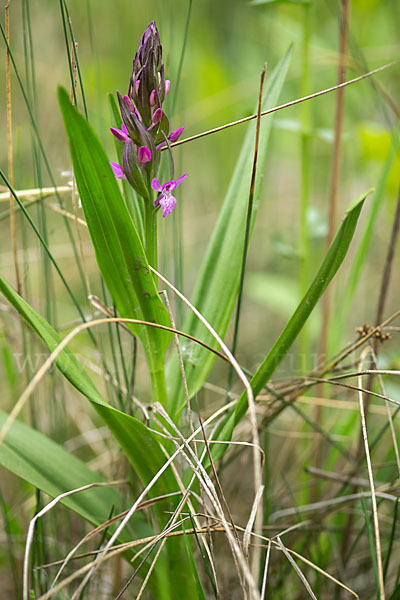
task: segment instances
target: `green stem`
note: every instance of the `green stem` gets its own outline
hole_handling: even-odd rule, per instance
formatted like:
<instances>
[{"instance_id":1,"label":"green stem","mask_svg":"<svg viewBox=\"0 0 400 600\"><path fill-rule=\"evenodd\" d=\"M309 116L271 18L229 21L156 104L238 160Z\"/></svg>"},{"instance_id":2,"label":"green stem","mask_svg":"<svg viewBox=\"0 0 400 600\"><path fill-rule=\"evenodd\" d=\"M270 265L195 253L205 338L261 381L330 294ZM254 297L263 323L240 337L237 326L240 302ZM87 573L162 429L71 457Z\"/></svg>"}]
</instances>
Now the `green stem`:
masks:
<instances>
[{"instance_id":1,"label":"green stem","mask_svg":"<svg viewBox=\"0 0 400 600\"><path fill-rule=\"evenodd\" d=\"M159 402L165 408L167 408L167 394L165 372L165 368L164 363L161 369L159 364L153 369L149 370L151 380L152 396L152 403Z\"/></svg>"},{"instance_id":2,"label":"green stem","mask_svg":"<svg viewBox=\"0 0 400 600\"><path fill-rule=\"evenodd\" d=\"M158 250L157 227L157 215L154 209L152 196L149 193L149 197L145 201L145 246L148 262L153 268L158 269ZM147 354L147 363L148 363L152 389L152 402L159 401L163 406L167 406L167 398L165 372L165 366L163 361L160 366L160 360L155 361L151 351ZM156 277L156 285L158 285L158 280Z\"/></svg>"},{"instance_id":3,"label":"green stem","mask_svg":"<svg viewBox=\"0 0 400 600\"><path fill-rule=\"evenodd\" d=\"M301 144L301 187L300 210L300 237L299 241L300 257L300 297L303 297L308 287L309 282L310 260L310 245L308 225L308 216L310 189L310 124L311 120L310 107L310 103L303 103L301 114L302 129ZM310 77L309 60L310 16L310 6L306 4L304 8L302 58L303 65L302 74L302 95L309 94L309 81ZM308 372L310 368L310 345L308 325L306 324L300 337L300 346L301 368L304 373Z\"/></svg>"},{"instance_id":4,"label":"green stem","mask_svg":"<svg viewBox=\"0 0 400 600\"><path fill-rule=\"evenodd\" d=\"M148 262L153 268L158 269L158 254L157 231L157 216L152 204L152 200L151 196L145 201L145 246Z\"/></svg>"}]
</instances>

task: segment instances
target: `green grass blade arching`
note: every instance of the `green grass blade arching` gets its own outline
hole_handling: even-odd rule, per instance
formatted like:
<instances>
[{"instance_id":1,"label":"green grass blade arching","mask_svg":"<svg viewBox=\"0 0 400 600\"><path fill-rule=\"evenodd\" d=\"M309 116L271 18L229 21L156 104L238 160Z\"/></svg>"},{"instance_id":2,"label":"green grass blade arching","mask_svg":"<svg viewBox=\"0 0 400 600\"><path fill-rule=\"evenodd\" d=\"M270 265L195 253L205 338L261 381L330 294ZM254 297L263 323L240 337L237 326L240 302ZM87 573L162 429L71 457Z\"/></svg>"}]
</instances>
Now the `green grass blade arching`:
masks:
<instances>
[{"instance_id":1,"label":"green grass blade arching","mask_svg":"<svg viewBox=\"0 0 400 600\"><path fill-rule=\"evenodd\" d=\"M0 448L0 462L2 466L50 496L55 497L67 491L90 484L104 481L103 477L88 468L83 462L46 436L19 421L15 421ZM98 487L65 497L61 502L66 506L96 526L107 520L113 506L116 513L124 508L124 503L121 495L112 487ZM5 424L8 415L0 410L0 428Z\"/></svg>"},{"instance_id":2,"label":"green grass blade arching","mask_svg":"<svg viewBox=\"0 0 400 600\"><path fill-rule=\"evenodd\" d=\"M118 410L106 403L101 396L90 378L69 349L65 348L56 359L55 364L76 389L89 399L95 409L115 437L142 483L146 485L165 463L165 456L161 449L157 440L144 424L137 419ZM166 600L174 597L172 590L178 591L181 597L194 597L195 583L181 568L181 561L187 559L185 547L182 538L170 539L165 549L169 557L160 559L160 570L157 566L158 598ZM39 335L51 352L62 342L57 332L22 298L16 293L0 275L0 290L33 330ZM167 469L154 485L148 496L153 497L176 491L177 487L176 481L171 469ZM160 519L160 527L165 521L165 512L156 505L155 509Z\"/></svg>"},{"instance_id":3,"label":"green grass blade arching","mask_svg":"<svg viewBox=\"0 0 400 600\"><path fill-rule=\"evenodd\" d=\"M243 226L246 219L254 150L255 128L254 120L249 127L216 225L206 253L191 301L222 337L225 335L235 304L238 292L243 254L244 233ZM189 392L192 396L203 384L216 357L206 350L185 342L185 347L182 352L184 360ZM169 405L170 415L177 416L185 403L182 387L181 374L178 359L173 355L168 365ZM264 110L276 104L287 72L291 54L290 49L271 74L265 89L262 109ZM260 141L251 228L253 228L258 206L268 139L272 121L272 117L263 117L261 122ZM183 330L215 347L215 340L193 314L189 313L183 324Z\"/></svg>"},{"instance_id":4,"label":"green grass blade arching","mask_svg":"<svg viewBox=\"0 0 400 600\"><path fill-rule=\"evenodd\" d=\"M55 364L72 385L82 393L90 402L109 428L123 449L142 482L145 486L157 471L166 461L158 443L144 425L137 419L121 412L105 402L89 376L69 349L65 348L55 360ZM48 322L29 305L0 275L0 290L33 330L37 333L51 353L60 344L61 338ZM170 492L176 485L175 478L167 471L155 486L154 491L157 495Z\"/></svg>"},{"instance_id":5,"label":"green grass blade arching","mask_svg":"<svg viewBox=\"0 0 400 600\"><path fill-rule=\"evenodd\" d=\"M319 270L305 295L279 337L251 380L252 389L255 396L260 393L262 389L268 382L274 371L286 355L323 293L338 270L346 255L353 237L360 213L366 197L369 191L360 197L350 209L342 223L327 253ZM234 427L241 421L247 410L248 405L247 396L245 391L239 399L235 407L226 417L219 429L218 438L224 440L230 440ZM225 450L225 446L216 446L213 453L215 459L219 458Z\"/></svg>"},{"instance_id":6,"label":"green grass blade arching","mask_svg":"<svg viewBox=\"0 0 400 600\"><path fill-rule=\"evenodd\" d=\"M46 436L19 421L14 422L0 448L0 465L53 498L71 490L88 485L104 481L103 477L88 468L83 462ZM111 513L117 514L126 508L126 500L118 492L115 487L102 486L93 488L64 497L60 502L96 527L107 521ZM132 530L138 538L154 534L154 528L145 520L143 512L136 512L130 522L131 531L123 530L118 537L118 543L132 542ZM168 561L164 556L156 567L155 578L150 584L159 599L168 600L173 596L168 593L169 578ZM8 415L0 410L0 428L5 424ZM143 579L148 569L147 564L138 576ZM108 534L112 533L117 524L108 527ZM184 557L185 548L181 548Z\"/></svg>"},{"instance_id":7,"label":"green grass blade arching","mask_svg":"<svg viewBox=\"0 0 400 600\"><path fill-rule=\"evenodd\" d=\"M87 122L70 103L67 92L59 88L59 100L68 136L75 177L90 235L95 249L96 257L101 273L120 315L126 317L146 320L170 326L168 313L159 296L153 277L149 271L147 260L143 246L119 189L107 157L100 143ZM153 386L154 398L165 404L164 379L164 355L171 339L171 335L158 329L141 326L130 326L141 340L145 350Z\"/></svg>"}]
</instances>

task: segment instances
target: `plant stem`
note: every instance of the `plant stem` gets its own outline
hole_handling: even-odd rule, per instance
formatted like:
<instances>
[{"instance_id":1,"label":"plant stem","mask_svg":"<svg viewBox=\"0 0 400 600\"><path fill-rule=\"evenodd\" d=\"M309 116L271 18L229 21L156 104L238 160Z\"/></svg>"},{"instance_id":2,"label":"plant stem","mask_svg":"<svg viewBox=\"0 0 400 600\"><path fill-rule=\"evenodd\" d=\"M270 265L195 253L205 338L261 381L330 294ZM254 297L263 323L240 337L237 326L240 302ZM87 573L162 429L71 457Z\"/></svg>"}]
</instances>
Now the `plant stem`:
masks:
<instances>
[{"instance_id":1,"label":"plant stem","mask_svg":"<svg viewBox=\"0 0 400 600\"><path fill-rule=\"evenodd\" d=\"M148 360L150 377L151 378L152 398L152 403L159 402L165 409L167 406L167 393L166 386L165 370L164 363L161 369L158 364L155 368L152 368L152 365L149 359Z\"/></svg>"},{"instance_id":2,"label":"plant stem","mask_svg":"<svg viewBox=\"0 0 400 600\"><path fill-rule=\"evenodd\" d=\"M309 103L303 103L301 114L302 129L301 144L301 186L300 209L300 237L299 241L300 255L300 297L302 298L308 289L309 279L310 257L310 247L308 225L308 213L310 190L310 145L311 107ZM309 93L310 83L309 55L310 21L310 5L304 4L303 31L302 58L303 65L302 72L302 95L304 96ZM304 373L310 372L310 352L308 324L306 324L300 338L301 368Z\"/></svg>"},{"instance_id":3,"label":"plant stem","mask_svg":"<svg viewBox=\"0 0 400 600\"><path fill-rule=\"evenodd\" d=\"M153 268L158 269L158 254L157 231L157 218L153 207L151 195L145 201L145 248L148 262Z\"/></svg>"},{"instance_id":4,"label":"plant stem","mask_svg":"<svg viewBox=\"0 0 400 600\"><path fill-rule=\"evenodd\" d=\"M148 263L152 268L158 269L158 249L157 226L157 216L153 206L153 200L150 192L148 197L145 201L145 247ZM150 351L147 355L147 361L151 380L152 394L152 402L160 402L165 408L167 404L167 397L165 373L165 365L163 361L160 366L160 361L155 359ZM158 288L158 279L151 272L148 276L153 276L156 281L156 285Z\"/></svg>"}]
</instances>

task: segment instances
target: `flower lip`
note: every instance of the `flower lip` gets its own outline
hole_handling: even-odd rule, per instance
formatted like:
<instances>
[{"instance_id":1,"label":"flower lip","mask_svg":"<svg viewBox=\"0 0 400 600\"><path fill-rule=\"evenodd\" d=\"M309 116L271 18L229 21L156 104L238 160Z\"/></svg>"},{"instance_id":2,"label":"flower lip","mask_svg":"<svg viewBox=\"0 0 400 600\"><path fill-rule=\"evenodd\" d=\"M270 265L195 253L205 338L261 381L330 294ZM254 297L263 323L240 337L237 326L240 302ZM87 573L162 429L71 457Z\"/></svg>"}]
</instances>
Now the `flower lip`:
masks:
<instances>
[{"instance_id":1,"label":"flower lip","mask_svg":"<svg viewBox=\"0 0 400 600\"><path fill-rule=\"evenodd\" d=\"M171 193L177 186L181 184L183 180L187 177L187 174L183 174L178 180L172 180L162 184L159 181L155 176L151 183L152 189L159 192L159 194L153 204L154 207L161 206L162 212L164 218L173 211L176 205L176 199Z\"/></svg>"}]
</instances>

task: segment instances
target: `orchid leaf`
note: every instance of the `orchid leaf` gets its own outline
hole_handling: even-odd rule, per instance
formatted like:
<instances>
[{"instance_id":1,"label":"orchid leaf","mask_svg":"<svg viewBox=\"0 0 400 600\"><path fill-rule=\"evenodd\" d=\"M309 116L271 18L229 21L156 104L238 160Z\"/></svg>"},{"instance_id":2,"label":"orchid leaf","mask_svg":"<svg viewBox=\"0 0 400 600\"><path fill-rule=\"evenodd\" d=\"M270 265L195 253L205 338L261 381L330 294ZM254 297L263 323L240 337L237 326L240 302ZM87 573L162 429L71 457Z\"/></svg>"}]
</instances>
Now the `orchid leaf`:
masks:
<instances>
[{"instance_id":1,"label":"orchid leaf","mask_svg":"<svg viewBox=\"0 0 400 600\"><path fill-rule=\"evenodd\" d=\"M122 412L105 402L90 377L69 349L65 348L55 360L55 364L72 385L88 398L97 412L104 421L120 444L140 479L145 486L165 462L165 457L160 448L158 441L142 422L135 418ZM51 325L24 300L0 275L0 290L29 325L40 337L51 353L60 344L61 338ZM169 492L176 487L175 479L171 471L167 470L163 476L155 486L153 493L159 495Z\"/></svg>"},{"instance_id":2,"label":"orchid leaf","mask_svg":"<svg viewBox=\"0 0 400 600\"><path fill-rule=\"evenodd\" d=\"M116 409L105 402L87 373L70 350L66 347L55 360L55 364L73 386L89 399L93 407L103 420L119 443L137 475L144 485L148 484L165 463L166 459L157 439L141 421ZM167 541L168 563L160 560L158 568L158 597L166 600L173 597L173 592L169 588L172 580L182 597L190 597L196 585L180 568L180 564L186 555L186 547L179 538ZM51 353L60 343L62 339L49 323L26 302L0 275L0 290L33 330L37 333ZM148 496L158 496L176 491L177 485L172 471L169 467L154 484ZM155 509L164 524L165 516L156 505ZM161 574L162 568L167 573ZM60 468L60 478L63 472Z\"/></svg>"},{"instance_id":3,"label":"orchid leaf","mask_svg":"<svg viewBox=\"0 0 400 600\"><path fill-rule=\"evenodd\" d=\"M45 435L17 420L13 424L0 447L0 464L11 472L47 494L54 498L68 491L91 484L105 481L101 475L91 470L80 460ZM65 497L60 502L96 526L108 520L112 508L117 513L124 509L124 502L122 497L117 491L115 487L97 487ZM2 428L8 416L5 412L0 411L0 429Z\"/></svg>"},{"instance_id":4,"label":"orchid leaf","mask_svg":"<svg viewBox=\"0 0 400 600\"><path fill-rule=\"evenodd\" d=\"M119 313L123 317L138 319L170 326L169 315L159 296L154 278L150 272L144 248L121 193L105 152L88 123L73 107L65 90L59 88L59 101L69 141L70 151L77 185L84 213L101 273ZM171 340L170 334L157 328L128 324L130 328L141 340L145 350L153 385L153 391L160 402L165 403L166 399L157 390L158 377L163 378L165 352Z\"/></svg>"},{"instance_id":5,"label":"orchid leaf","mask_svg":"<svg viewBox=\"0 0 400 600\"><path fill-rule=\"evenodd\" d=\"M228 191L206 252L191 301L218 333L222 338L225 334L237 299L243 255L244 233L248 203L253 160L256 123L254 119L249 126ZM182 349L189 392L192 397L203 384L215 360L215 355L196 344L186 342ZM176 417L185 405L179 362L174 354L168 365L169 404L170 414ZM262 117L260 132L260 141L251 228L253 228L259 201L268 141L273 115ZM271 74L265 88L262 109L266 110L276 104L288 69L291 53L290 49ZM216 348L216 342L208 331L193 314L189 313L184 321L183 330Z\"/></svg>"}]
</instances>

